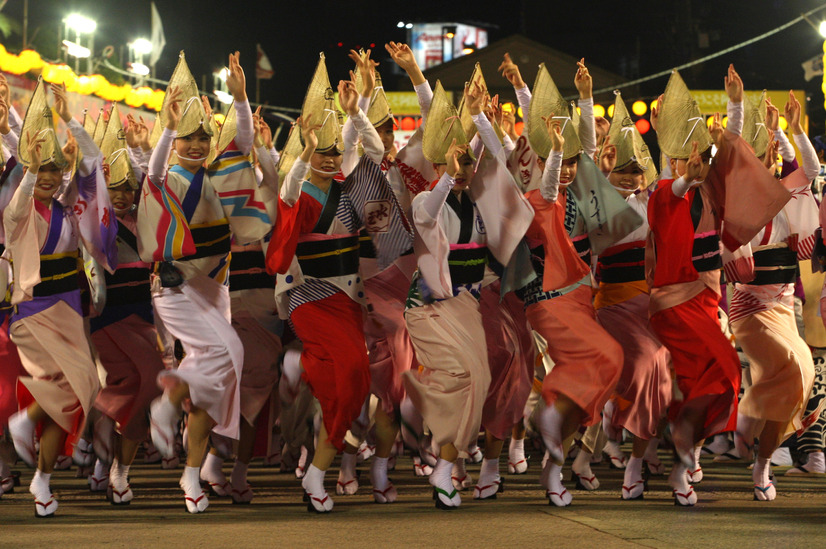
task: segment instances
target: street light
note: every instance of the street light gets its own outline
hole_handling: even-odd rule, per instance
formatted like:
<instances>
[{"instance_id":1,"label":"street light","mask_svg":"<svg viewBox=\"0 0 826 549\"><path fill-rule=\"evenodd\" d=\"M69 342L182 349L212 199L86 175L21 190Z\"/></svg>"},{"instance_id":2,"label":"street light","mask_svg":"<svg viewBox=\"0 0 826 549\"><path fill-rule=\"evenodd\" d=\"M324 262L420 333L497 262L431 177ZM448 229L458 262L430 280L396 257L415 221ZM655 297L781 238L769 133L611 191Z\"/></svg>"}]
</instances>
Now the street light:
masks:
<instances>
[{"instance_id":1,"label":"street light","mask_svg":"<svg viewBox=\"0 0 826 549\"><path fill-rule=\"evenodd\" d=\"M134 50L136 54L141 55L146 55L152 52L152 43L148 40L144 38L139 38L130 44L130 47Z\"/></svg>"},{"instance_id":2,"label":"street light","mask_svg":"<svg viewBox=\"0 0 826 549\"><path fill-rule=\"evenodd\" d=\"M64 20L68 27L80 34L92 34L96 29L97 25L95 21L78 14L70 15Z\"/></svg>"},{"instance_id":3,"label":"street light","mask_svg":"<svg viewBox=\"0 0 826 549\"><path fill-rule=\"evenodd\" d=\"M130 55L129 71L141 77L144 77L150 74L151 70L144 62L144 56L152 52L152 43L148 40L144 38L139 38L128 44ZM138 82L142 82L141 78Z\"/></svg>"},{"instance_id":4,"label":"street light","mask_svg":"<svg viewBox=\"0 0 826 549\"><path fill-rule=\"evenodd\" d=\"M75 43L78 47L82 47L81 36L88 33L89 37L88 48L83 48L89 51L87 57L87 73L92 73L92 55L94 52L94 35L97 25L95 21L79 14L72 14L64 19L64 23L67 29L67 35L69 30L75 31ZM71 55L75 57L75 73L79 72L79 61L80 57L71 51L80 52L77 48L73 48L67 45L67 54Z\"/></svg>"}]
</instances>

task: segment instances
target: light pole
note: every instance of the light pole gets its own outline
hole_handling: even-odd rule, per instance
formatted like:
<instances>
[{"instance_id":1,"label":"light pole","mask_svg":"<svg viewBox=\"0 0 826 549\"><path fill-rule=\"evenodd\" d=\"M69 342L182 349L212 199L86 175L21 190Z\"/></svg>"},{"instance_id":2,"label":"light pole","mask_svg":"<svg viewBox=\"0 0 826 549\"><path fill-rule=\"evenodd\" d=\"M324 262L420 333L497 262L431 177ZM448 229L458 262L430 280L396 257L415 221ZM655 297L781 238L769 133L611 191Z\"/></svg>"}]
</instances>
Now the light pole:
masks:
<instances>
[{"instance_id":1,"label":"light pole","mask_svg":"<svg viewBox=\"0 0 826 549\"><path fill-rule=\"evenodd\" d=\"M94 49L94 33L97 25L95 21L78 14L70 14L64 21L66 29L65 36L69 36L69 30L75 31L76 42L71 42L65 39L63 42L67 49L67 53L75 57L75 73L79 72L80 58L87 57L87 73L91 75L92 69L92 56ZM82 46L81 39L83 34L89 34L88 48Z\"/></svg>"},{"instance_id":2,"label":"light pole","mask_svg":"<svg viewBox=\"0 0 826 549\"><path fill-rule=\"evenodd\" d=\"M142 82L144 77L150 73L150 69L144 62L144 55L150 54L152 50L152 45L150 41L144 38L138 38L133 42L128 44L130 55L130 63L129 70L139 77L138 83Z\"/></svg>"}]
</instances>

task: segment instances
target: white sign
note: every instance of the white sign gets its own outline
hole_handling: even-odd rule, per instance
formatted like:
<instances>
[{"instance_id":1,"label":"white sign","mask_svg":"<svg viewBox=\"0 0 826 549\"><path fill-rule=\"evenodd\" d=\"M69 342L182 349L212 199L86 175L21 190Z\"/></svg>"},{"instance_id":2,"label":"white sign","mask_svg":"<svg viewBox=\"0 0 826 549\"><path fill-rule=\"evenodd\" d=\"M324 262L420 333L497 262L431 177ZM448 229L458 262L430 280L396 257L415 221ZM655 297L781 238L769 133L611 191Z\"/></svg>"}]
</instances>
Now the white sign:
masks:
<instances>
[{"instance_id":1,"label":"white sign","mask_svg":"<svg viewBox=\"0 0 826 549\"><path fill-rule=\"evenodd\" d=\"M487 46L488 42L487 31L481 28L457 23L428 23L424 24L414 24L410 32L409 42L417 62L425 70Z\"/></svg>"}]
</instances>

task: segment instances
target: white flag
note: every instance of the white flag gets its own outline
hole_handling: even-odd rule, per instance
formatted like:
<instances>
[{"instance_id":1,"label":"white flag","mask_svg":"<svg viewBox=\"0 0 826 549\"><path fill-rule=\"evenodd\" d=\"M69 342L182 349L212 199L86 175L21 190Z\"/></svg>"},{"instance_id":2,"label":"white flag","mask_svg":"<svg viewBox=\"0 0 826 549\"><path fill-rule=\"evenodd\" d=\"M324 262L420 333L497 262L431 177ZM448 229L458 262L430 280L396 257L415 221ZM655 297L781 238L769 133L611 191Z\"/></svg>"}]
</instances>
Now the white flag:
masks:
<instances>
[{"instance_id":1,"label":"white flag","mask_svg":"<svg viewBox=\"0 0 826 549\"><path fill-rule=\"evenodd\" d=\"M801 64L805 73L804 78L807 82L811 80L816 76L823 74L823 55L819 54Z\"/></svg>"},{"instance_id":2,"label":"white flag","mask_svg":"<svg viewBox=\"0 0 826 549\"><path fill-rule=\"evenodd\" d=\"M154 2L151 2L151 40L152 48L149 61L150 66L154 66L160 57L166 43L161 19Z\"/></svg>"}]
</instances>

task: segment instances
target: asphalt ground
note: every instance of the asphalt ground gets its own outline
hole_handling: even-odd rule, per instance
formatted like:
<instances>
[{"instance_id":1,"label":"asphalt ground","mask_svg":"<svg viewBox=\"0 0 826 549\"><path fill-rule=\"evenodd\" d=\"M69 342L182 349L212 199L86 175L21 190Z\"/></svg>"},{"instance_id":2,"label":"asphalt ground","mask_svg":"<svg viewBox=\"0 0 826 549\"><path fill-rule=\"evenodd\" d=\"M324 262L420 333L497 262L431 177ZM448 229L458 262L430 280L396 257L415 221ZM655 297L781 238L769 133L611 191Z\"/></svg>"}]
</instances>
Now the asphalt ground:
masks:
<instances>
[{"instance_id":1,"label":"asphalt ground","mask_svg":"<svg viewBox=\"0 0 826 549\"><path fill-rule=\"evenodd\" d=\"M400 494L395 504L383 505L373 503L367 463L358 464L363 484L355 496L336 496L333 513L322 516L307 512L299 482L292 473L280 473L256 460L250 465L249 480L256 493L251 505L233 505L229 499L211 496L208 511L199 515L186 514L182 493L177 484L183 469L169 470L137 461L129 473L135 498L130 506L112 507L101 493L90 493L86 479L76 479L74 469L53 474L52 487L60 505L55 518L35 519L33 500L27 489L33 472L22 466L22 485L0 499L0 548L35 547L255 547L465 547L670 547L699 548L812 547L826 542L826 477L783 477L784 467L776 470L777 499L772 502L753 501L751 474L744 464L717 464L703 457L704 479L696 488L700 500L694 508L675 508L666 477L652 477L643 501L626 502L619 499L623 472L610 469L605 463L592 466L602 485L594 493L573 489L574 482L565 482L574 497L570 508L550 507L539 484L540 455L531 455L529 471L523 475L504 474L505 489L496 500L473 501L471 491L463 492L463 505L456 511L435 510L426 478L414 476L410 457L401 457L390 476ZM334 487L338 469L332 468L326 477L328 490ZM480 465L467 465L475 480Z\"/></svg>"}]
</instances>

